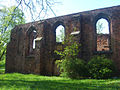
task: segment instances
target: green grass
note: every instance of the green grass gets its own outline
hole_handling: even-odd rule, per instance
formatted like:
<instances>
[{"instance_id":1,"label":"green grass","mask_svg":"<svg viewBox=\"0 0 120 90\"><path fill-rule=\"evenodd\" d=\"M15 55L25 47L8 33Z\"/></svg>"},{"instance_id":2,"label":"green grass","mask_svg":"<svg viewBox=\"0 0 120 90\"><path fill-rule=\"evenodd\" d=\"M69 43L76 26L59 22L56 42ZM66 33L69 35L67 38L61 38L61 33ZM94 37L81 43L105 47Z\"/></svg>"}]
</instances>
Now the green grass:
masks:
<instances>
[{"instance_id":1,"label":"green grass","mask_svg":"<svg viewBox=\"0 0 120 90\"><path fill-rule=\"evenodd\" d=\"M29 74L26 75L22 74L15 73L11 74L1 74L0 77L0 90L120 90L120 79L112 79L102 80L90 79L74 80L67 78L57 77L53 76L51 77L35 75Z\"/></svg>"},{"instance_id":2,"label":"green grass","mask_svg":"<svg viewBox=\"0 0 120 90\"><path fill-rule=\"evenodd\" d=\"M109 79L103 80L89 79L73 80L68 78L56 77L54 76L50 77L46 76L42 76L30 74L25 74L27 75L23 74L15 73L7 74L3 74L5 70L5 61L0 61L0 73L3 73L1 74L0 75L0 90L120 90L120 79Z\"/></svg>"}]
</instances>

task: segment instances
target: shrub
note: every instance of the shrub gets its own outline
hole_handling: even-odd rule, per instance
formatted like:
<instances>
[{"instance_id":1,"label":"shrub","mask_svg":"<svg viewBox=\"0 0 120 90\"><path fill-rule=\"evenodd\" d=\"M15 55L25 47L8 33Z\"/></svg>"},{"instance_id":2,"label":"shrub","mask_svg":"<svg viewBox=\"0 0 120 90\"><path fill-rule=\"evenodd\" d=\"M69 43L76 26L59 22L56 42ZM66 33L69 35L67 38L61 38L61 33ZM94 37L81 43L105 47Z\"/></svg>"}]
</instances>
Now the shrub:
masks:
<instances>
[{"instance_id":1,"label":"shrub","mask_svg":"<svg viewBox=\"0 0 120 90\"><path fill-rule=\"evenodd\" d=\"M103 56L94 56L88 63L88 70L91 78L99 79L102 78L109 78L113 76L114 76L115 72L116 74L116 69L114 64L112 60L108 59Z\"/></svg>"},{"instance_id":2,"label":"shrub","mask_svg":"<svg viewBox=\"0 0 120 90\"><path fill-rule=\"evenodd\" d=\"M59 52L60 51L55 51L59 56L60 54L61 60L56 61L57 64L60 69L61 75L64 76L72 78L77 78L84 77L86 74L87 69L86 68L85 61L82 60L78 58L79 53L80 49L80 44L74 40L73 41L73 37L71 35L68 40L68 38L67 38L64 43L63 43L65 47L64 50Z\"/></svg>"},{"instance_id":3,"label":"shrub","mask_svg":"<svg viewBox=\"0 0 120 90\"><path fill-rule=\"evenodd\" d=\"M1 60L3 61L0 61L0 74L6 73L5 72L5 60Z\"/></svg>"},{"instance_id":4,"label":"shrub","mask_svg":"<svg viewBox=\"0 0 120 90\"><path fill-rule=\"evenodd\" d=\"M71 58L69 59L70 60L66 59L59 61L57 61L57 64L60 66L61 76L67 77L75 79L86 77L86 76L88 72L87 73L87 68L85 63L86 62L82 60L77 58L73 60Z\"/></svg>"}]
</instances>

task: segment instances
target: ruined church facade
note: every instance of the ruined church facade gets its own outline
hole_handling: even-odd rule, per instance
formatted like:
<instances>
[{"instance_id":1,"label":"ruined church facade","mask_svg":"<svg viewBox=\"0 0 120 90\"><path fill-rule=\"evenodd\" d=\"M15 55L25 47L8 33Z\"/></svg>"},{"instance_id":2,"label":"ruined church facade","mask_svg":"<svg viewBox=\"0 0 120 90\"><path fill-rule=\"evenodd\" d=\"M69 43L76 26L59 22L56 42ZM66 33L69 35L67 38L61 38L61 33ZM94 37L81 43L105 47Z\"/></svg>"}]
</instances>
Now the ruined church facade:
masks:
<instances>
[{"instance_id":1,"label":"ruined church facade","mask_svg":"<svg viewBox=\"0 0 120 90\"><path fill-rule=\"evenodd\" d=\"M65 29L65 36L73 33L74 35L76 32L80 32L73 36L75 36L77 40L81 45L81 52L80 54L81 58L87 61L90 60L91 57L95 55L100 55L104 54L114 61L116 65L120 72L120 6L116 6L112 7L100 9L89 11L82 12L68 15L56 17L39 21L16 26L11 32L11 36L10 41L7 46L6 67L6 72L9 73L13 72L26 73L30 73L44 75L58 75L59 73L57 68L56 67L55 62L58 58L54 52L54 50L62 50L63 48L62 44L57 42L56 41L56 28L60 25L62 25ZM109 33L107 34L103 34L101 35L97 34L96 28L96 24L99 19L100 19L102 18L108 21Z\"/></svg>"}]
</instances>

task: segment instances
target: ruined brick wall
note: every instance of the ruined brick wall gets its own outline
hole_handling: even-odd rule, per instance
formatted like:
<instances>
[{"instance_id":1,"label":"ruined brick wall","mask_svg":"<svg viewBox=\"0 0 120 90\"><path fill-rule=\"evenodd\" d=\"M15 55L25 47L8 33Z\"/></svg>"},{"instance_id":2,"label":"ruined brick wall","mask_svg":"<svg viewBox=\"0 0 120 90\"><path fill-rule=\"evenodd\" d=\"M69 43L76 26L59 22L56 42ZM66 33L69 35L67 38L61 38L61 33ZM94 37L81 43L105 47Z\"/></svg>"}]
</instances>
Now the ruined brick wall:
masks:
<instances>
[{"instance_id":1,"label":"ruined brick wall","mask_svg":"<svg viewBox=\"0 0 120 90\"><path fill-rule=\"evenodd\" d=\"M7 47L7 51L6 68L6 72L13 72L28 73L32 73L44 75L58 75L59 73L57 72L55 62L57 58L55 54L54 55L54 50L57 49L58 45L61 45L56 42L56 29L59 25L63 25L65 28L65 35L68 35L76 31L80 31L80 33L77 37L78 42L80 42L82 46L81 53L81 58L82 58L87 61L94 55L99 54L109 54L109 58L111 58L116 64L116 65L120 71L120 45L120 29L120 6L115 6L117 7L112 7L108 8L100 9L89 11L68 15L52 18L41 21L26 24L17 26L12 30L11 35L11 39ZM110 32L110 39L109 50L106 52L98 52L97 49L97 40L96 27L96 23L100 18L104 18L108 20L109 24ZM36 48L31 50L32 53L30 53L30 40L32 41L34 40L29 37L29 33L33 32L35 29L37 33L36 41L35 42Z\"/></svg>"},{"instance_id":2,"label":"ruined brick wall","mask_svg":"<svg viewBox=\"0 0 120 90\"><path fill-rule=\"evenodd\" d=\"M97 35L97 51L109 51L109 36L110 35L106 34L99 35L101 34Z\"/></svg>"}]
</instances>

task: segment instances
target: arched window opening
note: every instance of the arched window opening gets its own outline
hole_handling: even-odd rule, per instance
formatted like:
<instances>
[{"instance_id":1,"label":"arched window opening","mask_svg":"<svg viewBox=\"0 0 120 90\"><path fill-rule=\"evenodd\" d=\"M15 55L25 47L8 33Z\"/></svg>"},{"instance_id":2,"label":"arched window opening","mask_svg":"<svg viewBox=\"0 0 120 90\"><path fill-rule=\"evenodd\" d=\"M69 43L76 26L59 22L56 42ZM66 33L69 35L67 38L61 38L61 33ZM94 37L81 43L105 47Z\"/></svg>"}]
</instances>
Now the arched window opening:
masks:
<instances>
[{"instance_id":1,"label":"arched window opening","mask_svg":"<svg viewBox=\"0 0 120 90\"><path fill-rule=\"evenodd\" d=\"M28 35L28 54L32 54L34 49L35 49L35 40L37 36L37 31L34 29L30 30L30 31Z\"/></svg>"},{"instance_id":2,"label":"arched window opening","mask_svg":"<svg viewBox=\"0 0 120 90\"><path fill-rule=\"evenodd\" d=\"M33 49L35 49L35 40L37 36L37 34L36 30L33 30L33 38L34 36L33 41Z\"/></svg>"},{"instance_id":3,"label":"arched window opening","mask_svg":"<svg viewBox=\"0 0 120 90\"><path fill-rule=\"evenodd\" d=\"M109 23L106 19L102 18L98 20L96 24L96 28L97 38L97 51L109 51L110 49L110 36Z\"/></svg>"},{"instance_id":4,"label":"arched window opening","mask_svg":"<svg viewBox=\"0 0 120 90\"><path fill-rule=\"evenodd\" d=\"M65 30L64 26L60 25L56 28L56 42L63 42L65 38Z\"/></svg>"}]
</instances>

